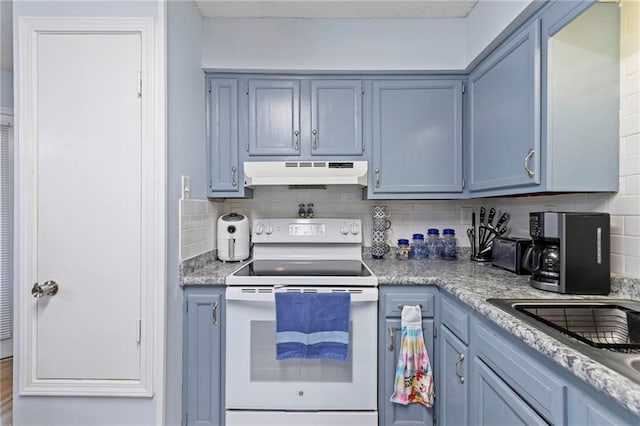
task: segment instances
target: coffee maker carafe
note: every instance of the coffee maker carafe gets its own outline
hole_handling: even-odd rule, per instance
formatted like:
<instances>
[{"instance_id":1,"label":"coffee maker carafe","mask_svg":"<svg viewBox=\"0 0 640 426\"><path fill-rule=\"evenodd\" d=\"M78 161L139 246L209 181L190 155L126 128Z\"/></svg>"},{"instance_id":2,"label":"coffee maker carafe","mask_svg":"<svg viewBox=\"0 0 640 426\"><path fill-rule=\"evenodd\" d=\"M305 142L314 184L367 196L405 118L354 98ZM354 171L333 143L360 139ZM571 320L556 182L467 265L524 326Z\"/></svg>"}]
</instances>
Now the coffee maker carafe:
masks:
<instances>
[{"instance_id":1,"label":"coffee maker carafe","mask_svg":"<svg viewBox=\"0 0 640 426\"><path fill-rule=\"evenodd\" d=\"M529 218L530 234L534 242L525 252L523 264L531 272L530 283L535 288L569 294L608 294L610 289L609 242L610 222L609 215L605 213L531 212Z\"/></svg>"}]
</instances>

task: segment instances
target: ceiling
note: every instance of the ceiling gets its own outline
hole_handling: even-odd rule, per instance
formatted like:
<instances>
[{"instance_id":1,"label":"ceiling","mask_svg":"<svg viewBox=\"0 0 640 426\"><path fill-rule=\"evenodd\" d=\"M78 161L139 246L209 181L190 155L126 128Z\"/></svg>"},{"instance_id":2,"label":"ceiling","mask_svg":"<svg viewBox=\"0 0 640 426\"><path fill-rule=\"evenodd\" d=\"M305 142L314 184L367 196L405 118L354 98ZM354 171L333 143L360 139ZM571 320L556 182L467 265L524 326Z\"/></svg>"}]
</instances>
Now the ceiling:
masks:
<instances>
[{"instance_id":1,"label":"ceiling","mask_svg":"<svg viewBox=\"0 0 640 426\"><path fill-rule=\"evenodd\" d=\"M261 1L247 0L194 0L203 16L211 18L346 18L365 19L388 18L414 18L418 19L437 18L457 18L466 17L476 4L478 0L415 0L411 1L401 0L265 0Z\"/></svg>"}]
</instances>

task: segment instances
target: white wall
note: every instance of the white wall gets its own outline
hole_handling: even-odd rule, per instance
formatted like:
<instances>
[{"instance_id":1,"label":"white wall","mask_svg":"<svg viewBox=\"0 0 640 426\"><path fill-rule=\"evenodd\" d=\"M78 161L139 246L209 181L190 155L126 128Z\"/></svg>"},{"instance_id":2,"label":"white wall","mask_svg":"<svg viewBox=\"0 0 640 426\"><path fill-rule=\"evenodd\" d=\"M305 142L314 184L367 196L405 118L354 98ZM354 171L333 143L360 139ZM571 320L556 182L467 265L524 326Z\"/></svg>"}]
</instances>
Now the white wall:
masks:
<instances>
[{"instance_id":1,"label":"white wall","mask_svg":"<svg viewBox=\"0 0 640 426\"><path fill-rule=\"evenodd\" d=\"M485 49L500 33L504 29L534 1L532 0L480 0L465 19L466 33L465 43L466 49L465 56L467 65Z\"/></svg>"},{"instance_id":2,"label":"white wall","mask_svg":"<svg viewBox=\"0 0 640 426\"><path fill-rule=\"evenodd\" d=\"M364 20L342 19L205 19L202 59L204 68L229 69L323 70L456 70L465 68L465 19L426 20L390 19L368 19Z\"/></svg>"},{"instance_id":3,"label":"white wall","mask_svg":"<svg viewBox=\"0 0 640 426\"><path fill-rule=\"evenodd\" d=\"M8 108L13 109L14 102L13 91L13 72L11 71L2 69L0 72L0 107Z\"/></svg>"},{"instance_id":4,"label":"white wall","mask_svg":"<svg viewBox=\"0 0 640 426\"><path fill-rule=\"evenodd\" d=\"M181 425L182 407L182 349L183 291L179 285L178 265L179 261L179 207L181 195L181 175L191 176L191 197L196 198L205 198L206 188L205 89L201 60L202 16L192 1L168 1L167 6L167 119L168 133L167 148L168 152L167 193L167 302L166 403L165 420L167 425Z\"/></svg>"},{"instance_id":5,"label":"white wall","mask_svg":"<svg viewBox=\"0 0 640 426\"><path fill-rule=\"evenodd\" d=\"M533 0L481 0L466 18L442 19L227 19L205 19L203 41L203 64L204 68L219 69L312 70L365 70L434 71L463 70L503 30L531 4Z\"/></svg>"}]
</instances>

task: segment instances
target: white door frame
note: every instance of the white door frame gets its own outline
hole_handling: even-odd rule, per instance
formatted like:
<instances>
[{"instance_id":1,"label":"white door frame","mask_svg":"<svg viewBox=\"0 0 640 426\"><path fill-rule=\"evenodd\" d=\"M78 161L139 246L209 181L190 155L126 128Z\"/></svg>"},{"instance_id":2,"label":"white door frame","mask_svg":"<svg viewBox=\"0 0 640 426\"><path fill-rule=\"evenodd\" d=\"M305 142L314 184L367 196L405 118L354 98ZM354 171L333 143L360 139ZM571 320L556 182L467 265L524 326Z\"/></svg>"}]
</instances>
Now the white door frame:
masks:
<instances>
[{"instance_id":1,"label":"white door frame","mask_svg":"<svg viewBox=\"0 0 640 426\"><path fill-rule=\"evenodd\" d=\"M108 17L20 17L18 21L16 122L15 193L15 230L16 234L14 252L18 254L15 263L15 277L17 326L16 351L19 395L115 396L156 397L158 406L156 422L161 423L164 400L165 329L166 251L166 182L165 99L164 76L164 8L159 6L158 22L149 17L136 18ZM38 379L36 373L37 342L34 324L36 309L30 291L36 279L36 242L37 182L34 177L37 164L37 56L39 34L140 33L142 44L142 201L141 257L142 261L141 294L142 339L141 344L141 378L137 380L104 380Z\"/></svg>"}]
</instances>

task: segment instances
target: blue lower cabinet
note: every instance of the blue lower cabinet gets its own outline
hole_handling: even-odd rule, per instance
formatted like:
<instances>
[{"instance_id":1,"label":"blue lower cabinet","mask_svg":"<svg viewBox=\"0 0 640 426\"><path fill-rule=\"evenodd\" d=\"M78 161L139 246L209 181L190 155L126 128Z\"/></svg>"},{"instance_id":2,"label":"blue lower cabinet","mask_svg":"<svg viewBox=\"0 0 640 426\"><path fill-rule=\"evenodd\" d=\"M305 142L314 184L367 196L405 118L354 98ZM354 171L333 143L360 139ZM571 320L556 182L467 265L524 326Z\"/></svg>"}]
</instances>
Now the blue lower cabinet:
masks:
<instances>
[{"instance_id":1,"label":"blue lower cabinet","mask_svg":"<svg viewBox=\"0 0 640 426\"><path fill-rule=\"evenodd\" d=\"M528 425L547 425L548 423L541 417L515 392L479 358L475 358L473 372L474 400L472 416L474 424L492 426L503 425L507 426Z\"/></svg>"},{"instance_id":2,"label":"blue lower cabinet","mask_svg":"<svg viewBox=\"0 0 640 426\"><path fill-rule=\"evenodd\" d=\"M224 311L224 287L204 287L185 289L184 351L183 356L183 394L184 424L198 426L224 426L223 361L223 347L224 335L223 331Z\"/></svg>"},{"instance_id":3,"label":"blue lower cabinet","mask_svg":"<svg viewBox=\"0 0 640 426\"><path fill-rule=\"evenodd\" d=\"M434 408L427 408L421 404L415 403L405 405L389 402L395 388L395 373L402 342L401 319L386 319L385 324L386 338L384 342L385 347L379 351L384 353L380 360L383 371L379 378L379 426L426 426L434 424ZM424 340L430 359L432 370L435 370L434 343L434 320L425 318L422 323Z\"/></svg>"},{"instance_id":4,"label":"blue lower cabinet","mask_svg":"<svg viewBox=\"0 0 640 426\"><path fill-rule=\"evenodd\" d=\"M423 336L434 376L437 370L437 359L435 349L435 331L436 303L438 295L437 288L422 286L380 286L378 357L379 357L378 394L379 426L430 426L435 424L434 407L429 408L417 403L405 405L389 402L395 388L395 373L401 349L402 340L401 313L403 305L421 305ZM434 379L436 395L438 393L437 384L437 375Z\"/></svg>"},{"instance_id":5,"label":"blue lower cabinet","mask_svg":"<svg viewBox=\"0 0 640 426\"><path fill-rule=\"evenodd\" d=\"M444 325L439 328L439 377L438 402L436 408L439 414L438 423L445 425L465 425L469 424L468 390L469 386L468 368L469 362L468 347L450 331Z\"/></svg>"}]
</instances>

